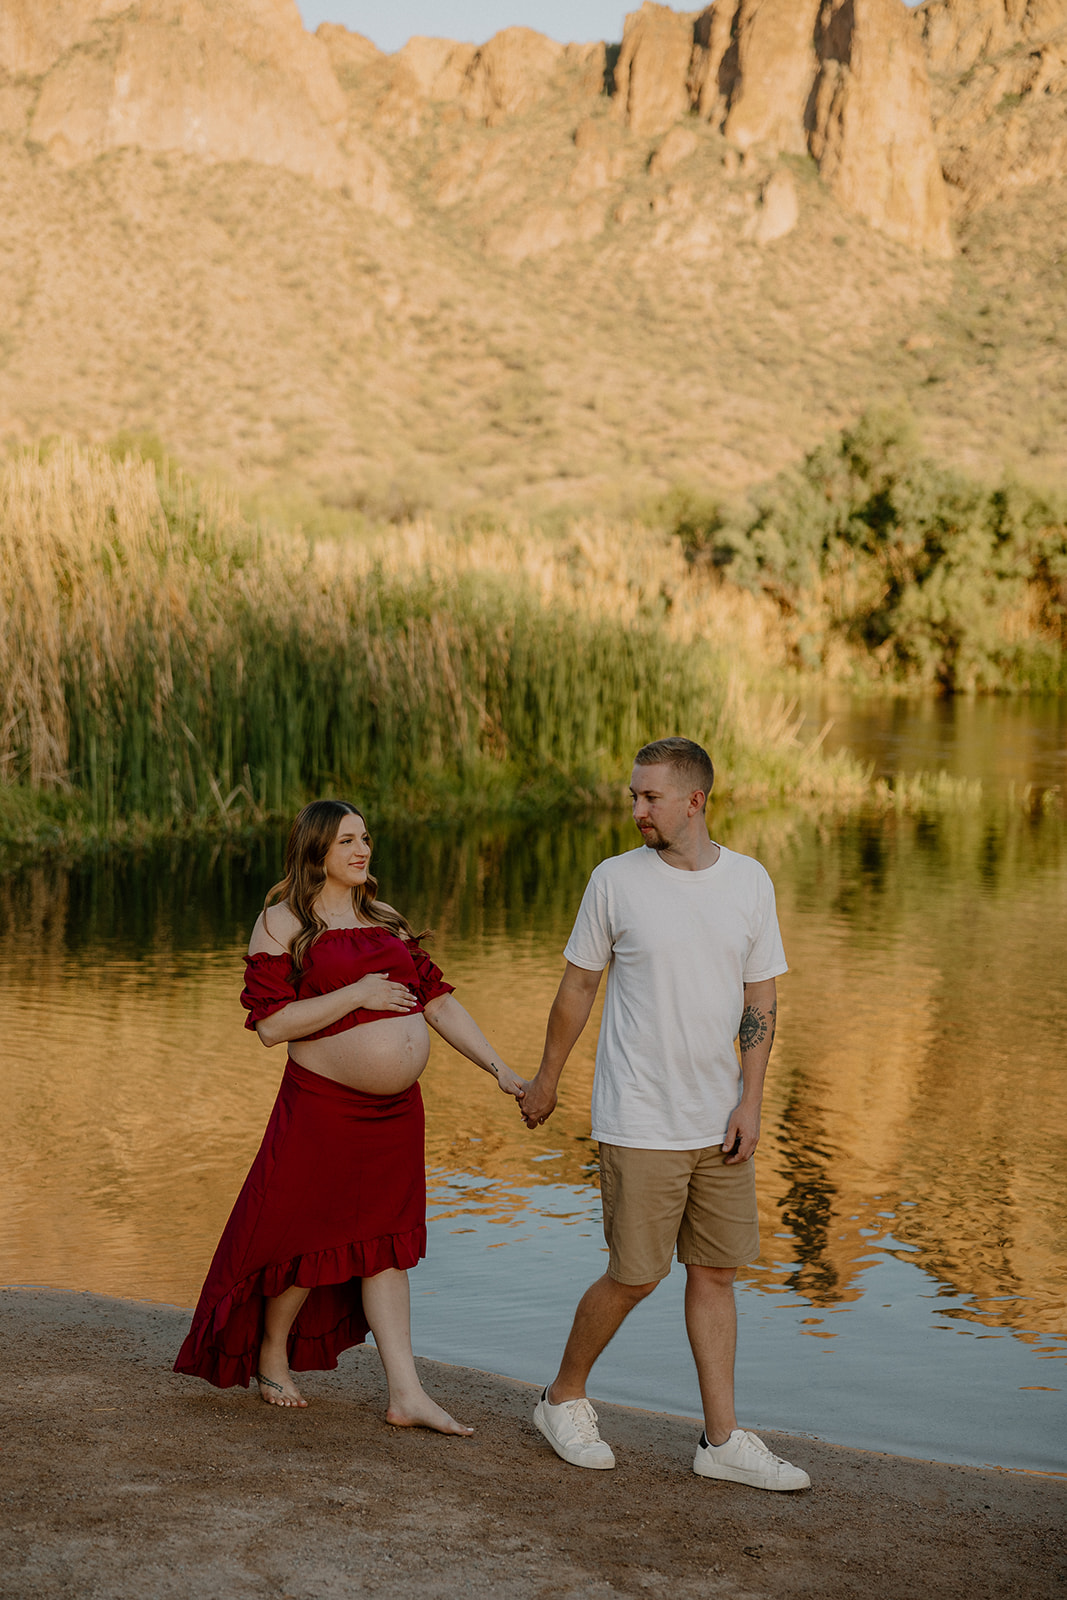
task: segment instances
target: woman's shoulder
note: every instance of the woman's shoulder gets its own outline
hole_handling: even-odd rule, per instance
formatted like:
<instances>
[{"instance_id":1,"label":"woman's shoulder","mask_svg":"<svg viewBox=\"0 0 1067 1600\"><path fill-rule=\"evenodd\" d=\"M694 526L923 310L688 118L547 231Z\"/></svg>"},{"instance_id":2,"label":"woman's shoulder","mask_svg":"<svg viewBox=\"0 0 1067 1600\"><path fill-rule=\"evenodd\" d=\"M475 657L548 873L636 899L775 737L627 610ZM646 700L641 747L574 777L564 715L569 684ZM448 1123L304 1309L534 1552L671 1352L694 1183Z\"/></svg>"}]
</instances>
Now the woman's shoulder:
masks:
<instances>
[{"instance_id":1,"label":"woman's shoulder","mask_svg":"<svg viewBox=\"0 0 1067 1600\"><path fill-rule=\"evenodd\" d=\"M300 921L285 902L267 907L256 920L249 943L248 954L289 955L291 940L301 928Z\"/></svg>"}]
</instances>

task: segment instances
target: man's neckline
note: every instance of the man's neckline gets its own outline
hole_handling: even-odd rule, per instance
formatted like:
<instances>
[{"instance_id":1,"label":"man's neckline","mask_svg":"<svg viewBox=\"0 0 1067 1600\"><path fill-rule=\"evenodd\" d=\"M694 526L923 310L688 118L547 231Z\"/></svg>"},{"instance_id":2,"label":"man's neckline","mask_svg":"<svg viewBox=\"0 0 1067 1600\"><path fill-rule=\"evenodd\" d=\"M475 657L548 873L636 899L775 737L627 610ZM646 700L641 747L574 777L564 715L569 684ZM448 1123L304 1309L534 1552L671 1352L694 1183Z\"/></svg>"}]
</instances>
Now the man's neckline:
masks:
<instances>
[{"instance_id":1,"label":"man's neckline","mask_svg":"<svg viewBox=\"0 0 1067 1600\"><path fill-rule=\"evenodd\" d=\"M723 859L724 849L717 841L711 840L717 852L714 860L705 867L699 868L692 868L677 866L665 859L661 853L646 845L641 847L655 858L658 867L681 879L700 879L715 871Z\"/></svg>"}]
</instances>

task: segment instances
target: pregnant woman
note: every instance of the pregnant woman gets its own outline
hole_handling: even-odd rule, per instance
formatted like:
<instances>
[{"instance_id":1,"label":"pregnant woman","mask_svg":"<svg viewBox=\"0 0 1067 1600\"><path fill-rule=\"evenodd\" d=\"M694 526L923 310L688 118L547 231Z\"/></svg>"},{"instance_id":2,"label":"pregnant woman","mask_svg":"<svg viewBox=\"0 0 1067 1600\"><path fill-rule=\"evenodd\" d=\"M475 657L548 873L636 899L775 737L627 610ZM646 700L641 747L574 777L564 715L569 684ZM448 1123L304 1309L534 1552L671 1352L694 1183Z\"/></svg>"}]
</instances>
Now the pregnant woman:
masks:
<instances>
[{"instance_id":1,"label":"pregnant woman","mask_svg":"<svg viewBox=\"0 0 1067 1600\"><path fill-rule=\"evenodd\" d=\"M250 942L242 1002L263 1044L290 1046L282 1084L261 1145L220 1240L175 1370L204 1378L218 1387L247 1386L254 1376L264 1400L279 1406L305 1406L291 1371L334 1369L339 1353L373 1334L389 1386L387 1422L465 1435L473 1431L457 1423L422 1389L411 1352L408 1271L425 1253L424 1115L418 1080L429 1058L429 1025L521 1102L527 1086L500 1059L398 912L376 899L376 881L370 874L371 841L361 814L346 802L319 800L298 815L288 842L285 879L270 891Z\"/></svg>"}]
</instances>

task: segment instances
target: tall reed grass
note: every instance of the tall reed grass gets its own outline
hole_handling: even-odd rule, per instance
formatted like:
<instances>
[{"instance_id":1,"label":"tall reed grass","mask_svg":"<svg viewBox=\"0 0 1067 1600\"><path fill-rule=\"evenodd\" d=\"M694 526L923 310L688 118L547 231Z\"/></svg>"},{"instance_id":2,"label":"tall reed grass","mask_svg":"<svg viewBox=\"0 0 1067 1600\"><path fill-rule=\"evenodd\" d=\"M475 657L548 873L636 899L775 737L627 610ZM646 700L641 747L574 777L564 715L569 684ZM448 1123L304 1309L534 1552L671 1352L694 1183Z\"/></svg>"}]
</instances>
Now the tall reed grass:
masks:
<instances>
[{"instance_id":1,"label":"tall reed grass","mask_svg":"<svg viewBox=\"0 0 1067 1600\"><path fill-rule=\"evenodd\" d=\"M557 542L525 529L461 535L420 524L378 535L313 543L296 530L265 531L246 523L230 495L149 463L63 443L46 453L27 453L0 472L0 781L11 790L77 794L89 824L104 832L135 816L157 822L265 819L324 791L372 799L375 810L425 815L452 807L543 807L620 792L636 746L667 731L683 731L709 745L735 794L857 798L866 780L857 765L801 744L787 714L760 719L730 664L730 652L767 650L766 613L754 597L715 589L693 574L676 542L589 522Z\"/></svg>"}]
</instances>

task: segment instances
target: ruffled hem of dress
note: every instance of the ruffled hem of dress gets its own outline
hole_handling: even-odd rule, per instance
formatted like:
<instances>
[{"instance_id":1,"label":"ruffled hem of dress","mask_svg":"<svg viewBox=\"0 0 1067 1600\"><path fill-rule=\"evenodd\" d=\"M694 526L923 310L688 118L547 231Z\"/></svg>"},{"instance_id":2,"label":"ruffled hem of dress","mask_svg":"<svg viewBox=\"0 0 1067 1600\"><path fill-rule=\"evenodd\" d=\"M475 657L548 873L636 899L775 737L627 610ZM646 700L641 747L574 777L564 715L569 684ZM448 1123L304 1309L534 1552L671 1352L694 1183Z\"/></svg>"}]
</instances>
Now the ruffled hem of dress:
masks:
<instances>
[{"instance_id":1,"label":"ruffled hem of dress","mask_svg":"<svg viewBox=\"0 0 1067 1600\"><path fill-rule=\"evenodd\" d=\"M258 1351L259 1321L254 1347L235 1354L221 1347L230 1321L254 1300L276 1297L292 1286L337 1290L388 1269L408 1270L427 1254L425 1225L403 1234L381 1236L296 1256L283 1264L270 1264L237 1283L203 1315L199 1308L173 1369L177 1373L200 1377L219 1388L248 1387L254 1375ZM366 1341L369 1328L363 1313L361 1290L354 1290L355 1307L343 1308L335 1324L313 1334L296 1331L290 1336L289 1363L291 1371L334 1370L343 1351ZM296 1321L296 1330L307 1309L307 1301Z\"/></svg>"}]
</instances>

